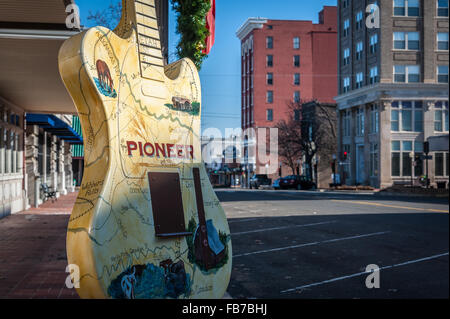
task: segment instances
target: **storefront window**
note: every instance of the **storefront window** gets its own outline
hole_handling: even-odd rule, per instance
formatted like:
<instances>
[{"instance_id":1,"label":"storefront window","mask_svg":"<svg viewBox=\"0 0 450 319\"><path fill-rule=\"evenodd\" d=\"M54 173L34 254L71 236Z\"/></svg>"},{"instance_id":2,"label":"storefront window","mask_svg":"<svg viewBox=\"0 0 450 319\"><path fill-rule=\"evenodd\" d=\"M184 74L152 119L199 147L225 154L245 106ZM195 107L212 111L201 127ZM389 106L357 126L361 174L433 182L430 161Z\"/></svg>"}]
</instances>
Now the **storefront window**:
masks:
<instances>
[{"instance_id":1,"label":"storefront window","mask_svg":"<svg viewBox=\"0 0 450 319\"><path fill-rule=\"evenodd\" d=\"M405 140L406 141L392 141L391 152L391 166L392 170L391 175L395 177L410 177L413 172L414 160L416 155L420 155L423 151L423 143L421 142ZM417 167L415 165L414 172L415 176L420 176L422 169L422 164L420 160Z\"/></svg>"}]
</instances>

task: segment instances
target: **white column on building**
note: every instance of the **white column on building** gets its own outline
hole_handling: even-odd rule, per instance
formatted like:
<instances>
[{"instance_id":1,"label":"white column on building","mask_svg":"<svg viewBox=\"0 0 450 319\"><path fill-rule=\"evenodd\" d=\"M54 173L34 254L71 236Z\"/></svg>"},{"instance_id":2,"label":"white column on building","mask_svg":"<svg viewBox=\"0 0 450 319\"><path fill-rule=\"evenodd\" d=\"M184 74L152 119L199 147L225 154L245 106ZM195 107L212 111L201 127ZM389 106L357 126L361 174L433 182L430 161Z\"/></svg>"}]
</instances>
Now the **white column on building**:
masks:
<instances>
[{"instance_id":1,"label":"white column on building","mask_svg":"<svg viewBox=\"0 0 450 319\"><path fill-rule=\"evenodd\" d=\"M65 146L65 142L66 141L62 140L60 146L60 172L61 186L60 191L61 195L66 195L67 193L66 184L66 180L65 167L66 163L64 153Z\"/></svg>"},{"instance_id":2,"label":"white column on building","mask_svg":"<svg viewBox=\"0 0 450 319\"><path fill-rule=\"evenodd\" d=\"M52 136L51 141L52 141L51 152L51 166L52 182L52 186L55 191L57 191L57 196L59 197L60 196L58 186L58 180L57 161L59 160L57 157L57 146L58 148L57 142L57 138L56 136Z\"/></svg>"},{"instance_id":3,"label":"white column on building","mask_svg":"<svg viewBox=\"0 0 450 319\"><path fill-rule=\"evenodd\" d=\"M379 126L380 124L379 132L380 136L379 153L379 168L380 184L380 188L384 188L392 186L391 158L391 105L392 101L381 101L380 106L379 115Z\"/></svg>"},{"instance_id":4,"label":"white column on building","mask_svg":"<svg viewBox=\"0 0 450 319\"><path fill-rule=\"evenodd\" d=\"M43 166L42 164L43 169L41 178L42 182L43 183L47 183L47 132L43 131L44 136L43 141L44 141L43 146Z\"/></svg>"}]
</instances>

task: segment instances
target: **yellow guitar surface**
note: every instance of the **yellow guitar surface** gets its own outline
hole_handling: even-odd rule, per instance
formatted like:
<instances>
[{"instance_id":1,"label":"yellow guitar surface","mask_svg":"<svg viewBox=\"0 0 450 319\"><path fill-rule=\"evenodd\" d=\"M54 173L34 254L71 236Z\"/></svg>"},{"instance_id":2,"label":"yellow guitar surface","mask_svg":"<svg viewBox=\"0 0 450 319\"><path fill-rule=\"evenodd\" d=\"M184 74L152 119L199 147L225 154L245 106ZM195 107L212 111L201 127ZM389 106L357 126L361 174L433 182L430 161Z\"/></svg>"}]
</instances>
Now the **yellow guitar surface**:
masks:
<instances>
[{"instance_id":1,"label":"yellow guitar surface","mask_svg":"<svg viewBox=\"0 0 450 319\"><path fill-rule=\"evenodd\" d=\"M201 90L199 78L195 65L186 58L165 67L163 62L154 0L123 0L122 20L114 31L101 27L90 28L64 42L59 54L60 74L76 106L83 130L85 154L85 167L83 181L69 221L67 236L67 250L68 262L79 266L80 274L78 293L82 298L222 298L230 280L232 249L228 224L223 210L211 186L201 158L200 129L201 103Z\"/></svg>"}]
</instances>

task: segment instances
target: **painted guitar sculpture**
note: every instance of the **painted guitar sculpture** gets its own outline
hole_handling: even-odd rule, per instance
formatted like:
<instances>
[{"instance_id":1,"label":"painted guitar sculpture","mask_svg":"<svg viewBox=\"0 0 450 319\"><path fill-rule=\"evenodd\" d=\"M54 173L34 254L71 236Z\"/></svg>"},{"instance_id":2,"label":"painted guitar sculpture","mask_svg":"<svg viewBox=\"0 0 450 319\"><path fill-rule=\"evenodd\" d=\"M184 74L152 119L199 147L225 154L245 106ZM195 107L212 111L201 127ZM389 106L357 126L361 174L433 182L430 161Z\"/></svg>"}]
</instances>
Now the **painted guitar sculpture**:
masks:
<instances>
[{"instance_id":1,"label":"painted guitar sculpture","mask_svg":"<svg viewBox=\"0 0 450 319\"><path fill-rule=\"evenodd\" d=\"M163 62L154 0L123 0L122 18L117 28L111 31L103 27L92 28L66 41L61 48L59 55L59 67L62 78L77 108L83 130L85 154L85 167L83 181L69 221L67 237L67 249L68 263L79 265L80 275L78 294L83 298L222 298L230 280L232 252L229 229L224 212L212 188L201 159L200 131L201 99L200 81L195 65L187 58L166 66Z\"/></svg>"}]
</instances>

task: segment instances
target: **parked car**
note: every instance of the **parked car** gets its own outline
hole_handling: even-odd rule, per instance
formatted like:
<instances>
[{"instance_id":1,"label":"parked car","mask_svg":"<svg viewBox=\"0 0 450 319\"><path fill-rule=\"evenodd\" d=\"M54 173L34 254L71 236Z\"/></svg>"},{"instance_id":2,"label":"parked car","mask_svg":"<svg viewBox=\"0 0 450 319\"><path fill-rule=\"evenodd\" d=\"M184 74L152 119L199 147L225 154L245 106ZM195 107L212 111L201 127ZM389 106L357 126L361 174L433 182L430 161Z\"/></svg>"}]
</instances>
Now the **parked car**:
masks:
<instances>
[{"instance_id":1,"label":"parked car","mask_svg":"<svg viewBox=\"0 0 450 319\"><path fill-rule=\"evenodd\" d=\"M276 190L280 189L280 182L281 178L279 178L275 180L272 184L272 188Z\"/></svg>"},{"instance_id":2,"label":"parked car","mask_svg":"<svg viewBox=\"0 0 450 319\"><path fill-rule=\"evenodd\" d=\"M254 188L258 189L261 185L271 185L271 180L267 175L263 174L257 174L250 178L249 188L251 189Z\"/></svg>"},{"instance_id":3,"label":"parked car","mask_svg":"<svg viewBox=\"0 0 450 319\"><path fill-rule=\"evenodd\" d=\"M284 177L281 179L279 184L281 189L285 189L292 188L299 190L305 189L316 189L316 186L314 182L309 179L305 176L295 175L291 175Z\"/></svg>"}]
</instances>

